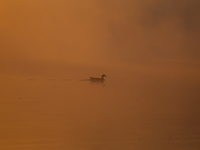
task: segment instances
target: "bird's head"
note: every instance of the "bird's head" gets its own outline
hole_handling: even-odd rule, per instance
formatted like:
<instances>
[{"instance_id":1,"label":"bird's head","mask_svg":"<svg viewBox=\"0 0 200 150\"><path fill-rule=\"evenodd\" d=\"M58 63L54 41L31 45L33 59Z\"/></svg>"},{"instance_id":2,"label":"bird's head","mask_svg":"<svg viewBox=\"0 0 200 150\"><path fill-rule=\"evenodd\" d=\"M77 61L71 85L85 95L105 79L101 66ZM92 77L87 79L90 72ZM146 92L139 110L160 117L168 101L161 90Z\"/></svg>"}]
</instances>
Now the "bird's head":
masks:
<instances>
[{"instance_id":1,"label":"bird's head","mask_svg":"<svg viewBox=\"0 0 200 150\"><path fill-rule=\"evenodd\" d=\"M103 77L107 77L104 73L102 76L103 79Z\"/></svg>"}]
</instances>

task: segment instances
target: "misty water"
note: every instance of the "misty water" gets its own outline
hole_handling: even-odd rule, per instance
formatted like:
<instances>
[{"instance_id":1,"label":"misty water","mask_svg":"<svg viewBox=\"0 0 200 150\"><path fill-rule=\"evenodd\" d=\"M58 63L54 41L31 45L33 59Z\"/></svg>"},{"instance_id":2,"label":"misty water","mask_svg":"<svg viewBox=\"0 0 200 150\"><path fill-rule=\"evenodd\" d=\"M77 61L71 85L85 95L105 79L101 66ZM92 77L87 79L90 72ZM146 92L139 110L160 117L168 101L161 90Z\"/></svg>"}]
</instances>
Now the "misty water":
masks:
<instances>
[{"instance_id":1,"label":"misty water","mask_svg":"<svg viewBox=\"0 0 200 150\"><path fill-rule=\"evenodd\" d=\"M200 150L200 43L200 0L75 0L0 0L0 126L0 150ZM97 84L88 82L89 77L101 77L102 73L107 75L106 82Z\"/></svg>"},{"instance_id":2,"label":"misty water","mask_svg":"<svg viewBox=\"0 0 200 150\"><path fill-rule=\"evenodd\" d=\"M37 78L28 79L23 78L13 79L1 79L0 87L1 91L0 98L0 107L1 105L0 116L1 121L0 128L0 149L5 150L42 150L46 149L53 150L109 150L113 149L118 150L169 150L181 149L188 150L196 150L200 148L200 120L199 116L200 112L200 95L198 91L199 84L192 80L187 79L159 78L151 76L139 75L125 77L121 75L115 76L108 74L105 82L97 84L79 80L83 79Z\"/></svg>"}]
</instances>

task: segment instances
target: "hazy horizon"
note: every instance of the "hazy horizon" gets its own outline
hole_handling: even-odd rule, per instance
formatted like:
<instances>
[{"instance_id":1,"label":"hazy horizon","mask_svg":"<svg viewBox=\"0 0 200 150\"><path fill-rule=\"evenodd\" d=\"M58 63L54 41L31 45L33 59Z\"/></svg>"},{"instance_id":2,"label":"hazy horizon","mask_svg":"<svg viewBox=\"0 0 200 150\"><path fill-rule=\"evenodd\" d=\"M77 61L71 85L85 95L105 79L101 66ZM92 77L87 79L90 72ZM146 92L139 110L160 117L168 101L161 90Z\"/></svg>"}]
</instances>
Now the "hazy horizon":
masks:
<instances>
[{"instance_id":1,"label":"hazy horizon","mask_svg":"<svg viewBox=\"0 0 200 150\"><path fill-rule=\"evenodd\" d=\"M200 46L199 42L200 36L200 0L84 0L11 0L9 1L0 1L0 66L1 70L0 77L0 104L1 108L0 113L1 122L0 127L0 149L15 150L47 149L96 150L105 150L109 149L124 150L134 149L139 150L181 149L196 150L200 148L200 109L200 92ZM107 75L103 84L94 84L87 81L79 81L83 79L89 79L90 76L101 77L102 73Z\"/></svg>"},{"instance_id":2,"label":"hazy horizon","mask_svg":"<svg viewBox=\"0 0 200 150\"><path fill-rule=\"evenodd\" d=\"M60 68L60 74L65 74L67 77L67 72L73 72L69 68L77 67L78 69L91 68L123 69L128 68L134 71L146 71L147 74L153 72L157 73L169 70L176 75L178 70L182 74L189 72L192 75L199 77L199 44L198 40L200 35L199 24L199 0L193 0L192 1L186 0L182 1L178 0L173 1L159 0L139 0L131 1L127 0L123 1L119 0L113 1L99 1L93 0L83 1L65 1L61 0L57 1L52 0L46 1L28 1L20 0L18 1L2 1L0 14L1 20L1 46L2 52L0 56L1 60L2 75L23 74L29 75L38 74L46 71L46 75L50 73L49 70Z\"/></svg>"}]
</instances>

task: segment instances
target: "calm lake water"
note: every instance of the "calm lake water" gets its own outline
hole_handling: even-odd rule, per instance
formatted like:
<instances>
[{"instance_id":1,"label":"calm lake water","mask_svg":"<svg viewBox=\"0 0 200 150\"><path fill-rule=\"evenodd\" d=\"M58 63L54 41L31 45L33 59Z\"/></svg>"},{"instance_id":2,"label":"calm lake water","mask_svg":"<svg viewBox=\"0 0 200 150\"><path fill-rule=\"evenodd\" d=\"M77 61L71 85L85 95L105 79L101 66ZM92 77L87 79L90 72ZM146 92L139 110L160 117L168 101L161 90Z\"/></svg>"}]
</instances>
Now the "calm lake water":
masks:
<instances>
[{"instance_id":1,"label":"calm lake water","mask_svg":"<svg viewBox=\"0 0 200 150\"><path fill-rule=\"evenodd\" d=\"M0 150L42 150L46 149L51 150L132 150L200 150L200 92L198 91L200 87L199 83L194 80L180 79L171 79L139 76L127 79L119 80L120 76L115 78L107 77L105 83L101 84L95 84L88 81L81 81L78 79L71 80L65 79L48 79L42 78L24 79L1 79L0 82L0 134Z\"/></svg>"}]
</instances>

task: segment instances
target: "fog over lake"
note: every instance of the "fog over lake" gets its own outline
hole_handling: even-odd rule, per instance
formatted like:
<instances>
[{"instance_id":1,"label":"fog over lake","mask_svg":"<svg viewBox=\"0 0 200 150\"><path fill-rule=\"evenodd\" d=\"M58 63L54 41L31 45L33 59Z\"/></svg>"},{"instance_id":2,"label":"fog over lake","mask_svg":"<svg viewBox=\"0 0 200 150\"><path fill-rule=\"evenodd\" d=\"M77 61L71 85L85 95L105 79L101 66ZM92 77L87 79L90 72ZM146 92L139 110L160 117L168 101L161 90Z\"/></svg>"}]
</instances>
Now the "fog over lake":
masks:
<instances>
[{"instance_id":1,"label":"fog over lake","mask_svg":"<svg viewBox=\"0 0 200 150\"><path fill-rule=\"evenodd\" d=\"M0 53L0 66L1 70L0 77L0 150L41 150L45 149L70 150L147 150L196 150L200 149L200 59L199 45L200 33L200 0L176 0L172 1L162 0L76 0L72 1L56 0L37 0L31 1L17 0L0 1ZM90 77L96 77L101 78L102 74L106 75L104 82L90 82Z\"/></svg>"}]
</instances>

